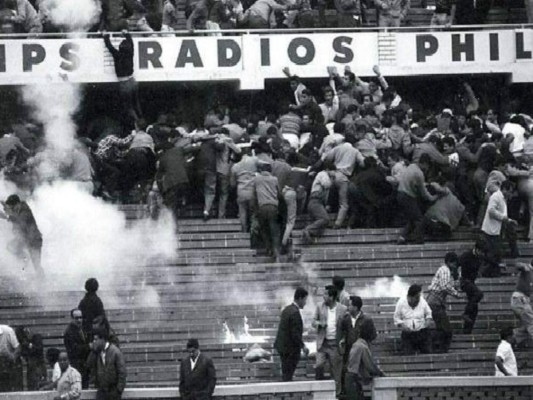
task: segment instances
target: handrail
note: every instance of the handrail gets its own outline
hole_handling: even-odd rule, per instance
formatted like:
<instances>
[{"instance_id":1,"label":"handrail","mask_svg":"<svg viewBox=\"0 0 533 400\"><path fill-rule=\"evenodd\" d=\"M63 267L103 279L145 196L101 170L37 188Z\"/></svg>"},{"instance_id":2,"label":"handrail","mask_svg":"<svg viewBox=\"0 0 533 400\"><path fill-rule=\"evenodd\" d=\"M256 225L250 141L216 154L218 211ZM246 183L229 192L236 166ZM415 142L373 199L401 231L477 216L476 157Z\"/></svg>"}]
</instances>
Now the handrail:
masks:
<instances>
[{"instance_id":1,"label":"handrail","mask_svg":"<svg viewBox=\"0 0 533 400\"><path fill-rule=\"evenodd\" d=\"M422 31L427 32L444 31L448 32L453 31L470 31L496 29L503 29L508 30L533 28L533 24L528 23L526 24L495 24L473 25L454 25L448 28L443 26L407 26L391 28L373 27L345 28L322 28L304 29L300 28L294 29L242 29L196 30L186 30L154 32L131 32L132 37L155 37L178 36L200 36L220 34L226 35L231 34L240 35L259 34L275 34L280 33L289 34L330 33L337 33L346 32L350 33L361 32L417 32ZM100 38L102 34L99 32L72 32L66 33L12 34L0 34L0 40L7 39L25 39L58 38ZM112 36L121 35L121 32L107 32Z\"/></svg>"}]
</instances>

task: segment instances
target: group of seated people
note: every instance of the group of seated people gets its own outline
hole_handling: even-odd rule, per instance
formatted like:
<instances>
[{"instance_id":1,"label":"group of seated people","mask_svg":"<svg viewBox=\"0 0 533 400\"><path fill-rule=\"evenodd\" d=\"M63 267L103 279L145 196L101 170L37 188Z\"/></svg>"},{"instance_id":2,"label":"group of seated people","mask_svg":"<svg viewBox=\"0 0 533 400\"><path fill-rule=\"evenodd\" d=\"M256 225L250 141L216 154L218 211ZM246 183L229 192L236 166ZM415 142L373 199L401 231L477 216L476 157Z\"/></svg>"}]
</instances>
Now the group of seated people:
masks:
<instances>
[{"instance_id":1,"label":"group of seated people","mask_svg":"<svg viewBox=\"0 0 533 400\"><path fill-rule=\"evenodd\" d=\"M413 24L408 18L408 13L411 7L411 0L277 0L164 0L108 0L100 1L92 0L98 9L99 20L87 26L76 26L55 17L62 2L50 0L0 0L0 33L26 33L30 34L66 32L76 29L119 31L126 29L130 31L153 32L181 30L230 29L242 28L257 29L280 28L355 27L375 25L383 27L395 27ZM430 24L446 26L484 23L492 3L468 0L458 2L437 0L435 5L431 6L434 11ZM335 20L328 20L325 13L329 9L336 11ZM371 20L370 13L375 8L377 18ZM421 5L425 9L428 3L424 0Z\"/></svg>"}]
</instances>

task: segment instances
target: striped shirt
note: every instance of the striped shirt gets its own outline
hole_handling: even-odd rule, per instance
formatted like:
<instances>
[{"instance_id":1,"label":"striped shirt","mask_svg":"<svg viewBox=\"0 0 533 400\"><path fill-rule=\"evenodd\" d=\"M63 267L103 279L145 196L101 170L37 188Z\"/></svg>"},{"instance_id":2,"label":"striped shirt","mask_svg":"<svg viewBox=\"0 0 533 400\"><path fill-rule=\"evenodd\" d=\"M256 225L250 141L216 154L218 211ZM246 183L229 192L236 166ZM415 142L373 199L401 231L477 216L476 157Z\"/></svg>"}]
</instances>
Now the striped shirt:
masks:
<instances>
[{"instance_id":1,"label":"striped shirt","mask_svg":"<svg viewBox=\"0 0 533 400\"><path fill-rule=\"evenodd\" d=\"M300 135L301 117L296 114L291 112L287 114L283 115L279 118L279 122L281 127L281 134L294 134L298 136Z\"/></svg>"},{"instance_id":2,"label":"striped shirt","mask_svg":"<svg viewBox=\"0 0 533 400\"><path fill-rule=\"evenodd\" d=\"M428 290L436 295L442 297L444 300L448 294L453 296L458 297L459 295L453 284L453 281L451 275L451 271L447 265L442 265L438 270L433 278Z\"/></svg>"}]
</instances>

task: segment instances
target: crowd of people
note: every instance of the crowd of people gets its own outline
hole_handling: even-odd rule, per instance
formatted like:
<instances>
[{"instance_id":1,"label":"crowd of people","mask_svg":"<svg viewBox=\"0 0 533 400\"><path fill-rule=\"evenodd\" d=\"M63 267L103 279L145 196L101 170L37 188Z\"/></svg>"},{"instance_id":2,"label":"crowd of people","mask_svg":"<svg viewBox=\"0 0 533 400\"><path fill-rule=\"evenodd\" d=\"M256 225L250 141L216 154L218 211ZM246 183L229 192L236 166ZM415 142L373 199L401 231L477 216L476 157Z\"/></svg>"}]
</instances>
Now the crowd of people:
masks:
<instances>
[{"instance_id":1,"label":"crowd of people","mask_svg":"<svg viewBox=\"0 0 533 400\"><path fill-rule=\"evenodd\" d=\"M345 289L345 280L340 277L333 277L331 285L324 287L323 302L316 306L312 324L316 331L316 347L315 380L325 380L324 369L328 370L335 383L336 394L338 399L357 400L364 399L363 386L376 377L385 376L372 355L371 343L379 337L372 316L363 311L363 298L351 295ZM398 299L393 317L394 325L401 330L400 343L401 354L408 356L419 354L445 353L449 351L453 335L450 321L447 315L447 296L466 297L466 304L463 316L463 333L472 334L478 311L478 304L484 296L475 283L480 260L484 257L477 243L474 248L458 256L452 252L446 254L443 265L438 269L423 297L421 284L412 284L405 295ZM495 376L518 376L518 368L513 348L525 346L527 339L533 340L532 308L529 300L533 290L533 264L517 263L518 274L516 287L511 298L511 308L521 324L516 328L505 326L500 331L501 342L496 349L494 371ZM280 356L283 382L292 380L301 356L309 354L309 350L303 340L304 325L301 311L306 305L309 294L305 287L296 288L293 303L283 309L274 346Z\"/></svg>"},{"instance_id":2,"label":"crowd of people","mask_svg":"<svg viewBox=\"0 0 533 400\"><path fill-rule=\"evenodd\" d=\"M89 278L85 284L86 294L77 307L70 311L71 320L64 332L63 337L64 350L48 348L45 356L42 335L31 332L27 327L19 326L14 329L7 325L0 325L0 392L22 391L24 387L24 374L26 378L26 389L32 391L42 391L57 390L56 400L80 400L82 390L88 389L91 383L97 389L96 400L120 400L126 386L127 374L126 363L120 347L119 339L110 325L102 302L97 293L100 283L94 278ZM188 355L181 360L179 382L180 399L189 400L207 400L211 398L216 384L216 371L212 360L200 351L199 340L192 338L187 341L185 351ZM47 372L47 363L52 372L51 378ZM26 365L26 373L23 372L22 359Z\"/></svg>"},{"instance_id":3,"label":"crowd of people","mask_svg":"<svg viewBox=\"0 0 533 400\"><path fill-rule=\"evenodd\" d=\"M375 25L382 27L396 27L412 23L407 19L411 4L411 0L337 0L333 1L319 0L308 1L298 0L183 0L105 0L101 2L100 19L91 30L120 31L124 29L142 32L165 32L182 30L229 29L247 28L251 29L290 28L344 27L348 28ZM0 33L26 33L31 34L64 32L73 29L58 23L51 17L57 4L49 0L1 0L0 5ZM451 1L436 0L430 24L448 26L455 25L484 24L492 2L478 2L473 0ZM336 14L333 20L326 18L326 10L331 10ZM422 1L419 7L426 8L428 1ZM375 21L370 15L374 9L377 15ZM524 2L517 1L516 7L524 7ZM525 2L529 17L529 2ZM502 2L501 7L511 7Z\"/></svg>"}]
</instances>

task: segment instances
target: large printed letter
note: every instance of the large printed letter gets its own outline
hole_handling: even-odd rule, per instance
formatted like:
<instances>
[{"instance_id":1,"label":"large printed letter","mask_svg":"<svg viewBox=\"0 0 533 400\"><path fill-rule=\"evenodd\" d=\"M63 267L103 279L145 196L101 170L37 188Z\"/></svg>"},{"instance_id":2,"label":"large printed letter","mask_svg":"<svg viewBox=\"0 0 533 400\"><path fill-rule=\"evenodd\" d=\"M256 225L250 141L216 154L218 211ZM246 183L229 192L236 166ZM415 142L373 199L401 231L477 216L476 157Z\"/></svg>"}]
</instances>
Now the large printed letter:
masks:
<instances>
[{"instance_id":1,"label":"large printed letter","mask_svg":"<svg viewBox=\"0 0 533 400\"><path fill-rule=\"evenodd\" d=\"M351 37L345 36L341 36L334 39L333 43L333 47L334 51L339 54L336 54L333 61L339 63L349 63L353 61L354 57L353 51L349 46L353 40Z\"/></svg>"},{"instance_id":2,"label":"large printed letter","mask_svg":"<svg viewBox=\"0 0 533 400\"><path fill-rule=\"evenodd\" d=\"M42 45L36 44L22 44L23 61L23 72L30 72L33 70L33 66L42 63L46 57L46 53L45 49Z\"/></svg>"},{"instance_id":3,"label":"large printed letter","mask_svg":"<svg viewBox=\"0 0 533 400\"><path fill-rule=\"evenodd\" d=\"M302 37L292 39L288 47L288 54L289 58L294 64L299 65L305 65L310 63L314 58L316 50L313 43L310 39ZM305 55L299 56L297 51L299 47L305 47Z\"/></svg>"},{"instance_id":4,"label":"large printed letter","mask_svg":"<svg viewBox=\"0 0 533 400\"><path fill-rule=\"evenodd\" d=\"M426 62L426 57L433 55L437 52L439 45L438 40L435 36L428 34L416 35L416 46L417 62Z\"/></svg>"},{"instance_id":5,"label":"large printed letter","mask_svg":"<svg viewBox=\"0 0 533 400\"><path fill-rule=\"evenodd\" d=\"M77 52L79 49L78 43L68 42L63 44L60 48L60 55L63 59L59 67L64 70L69 72L74 71L78 69L80 64L80 59L77 54Z\"/></svg>"},{"instance_id":6,"label":"large printed letter","mask_svg":"<svg viewBox=\"0 0 533 400\"><path fill-rule=\"evenodd\" d=\"M466 54L465 61L474 61L474 34L465 34L465 41L461 42L461 34L452 34L452 62L462 62L462 53Z\"/></svg>"},{"instance_id":7,"label":"large printed letter","mask_svg":"<svg viewBox=\"0 0 533 400\"><path fill-rule=\"evenodd\" d=\"M242 51L239 45L235 40L231 39L221 39L217 41L218 59L218 63L219 67L232 67L238 64L241 58ZM228 58L228 50L232 51Z\"/></svg>"},{"instance_id":8,"label":"large printed letter","mask_svg":"<svg viewBox=\"0 0 533 400\"><path fill-rule=\"evenodd\" d=\"M149 69L149 62L153 68L163 68L161 63L160 58L162 54L162 49L160 44L156 41L138 41L139 61L139 69Z\"/></svg>"},{"instance_id":9,"label":"large printed letter","mask_svg":"<svg viewBox=\"0 0 533 400\"><path fill-rule=\"evenodd\" d=\"M194 67L203 67L203 63L198 51L195 40L190 39L182 40L182 43L176 64L176 68L180 68L184 67L188 63L192 63Z\"/></svg>"}]
</instances>

